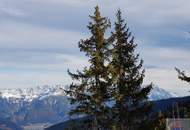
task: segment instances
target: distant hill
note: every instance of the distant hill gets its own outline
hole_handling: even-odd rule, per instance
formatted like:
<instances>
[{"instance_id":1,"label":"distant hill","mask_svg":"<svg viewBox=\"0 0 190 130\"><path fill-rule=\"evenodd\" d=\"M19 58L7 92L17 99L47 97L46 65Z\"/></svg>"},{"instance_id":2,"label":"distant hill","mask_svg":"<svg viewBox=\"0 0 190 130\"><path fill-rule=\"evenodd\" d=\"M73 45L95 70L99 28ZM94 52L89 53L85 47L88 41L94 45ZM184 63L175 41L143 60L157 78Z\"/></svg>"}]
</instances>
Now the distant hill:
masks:
<instances>
[{"instance_id":1,"label":"distant hill","mask_svg":"<svg viewBox=\"0 0 190 130\"><path fill-rule=\"evenodd\" d=\"M82 123L80 123L88 120L90 119L85 118L81 118L79 119L74 119L70 120L60 123L59 123L55 125L53 125L49 127L44 129L45 130L63 130L69 128L74 130L77 126L77 130L84 130L88 129L83 127L85 126L81 126ZM71 127L74 126L74 128Z\"/></svg>"},{"instance_id":2,"label":"distant hill","mask_svg":"<svg viewBox=\"0 0 190 130\"><path fill-rule=\"evenodd\" d=\"M172 98L166 99L155 101L153 101L154 105L153 109L153 113L156 113L160 111L164 112L168 110L168 109L172 109L173 104L179 103L177 104L180 106L184 106L186 104L190 104L190 96L186 96L188 97ZM69 125L70 127L72 123L76 124L80 126L80 120L82 119L77 119L79 120L74 120L68 121L61 123L51 126L50 127L45 129L46 130L63 130L69 127ZM79 130L81 129L76 129Z\"/></svg>"},{"instance_id":3,"label":"distant hill","mask_svg":"<svg viewBox=\"0 0 190 130\"><path fill-rule=\"evenodd\" d=\"M188 96L184 97L172 98L160 100L154 102L154 106L153 110L157 112L158 111L163 111L163 112L169 109L172 109L173 105L177 103L179 107L180 106L184 106L188 104L190 104L190 96Z\"/></svg>"}]
</instances>

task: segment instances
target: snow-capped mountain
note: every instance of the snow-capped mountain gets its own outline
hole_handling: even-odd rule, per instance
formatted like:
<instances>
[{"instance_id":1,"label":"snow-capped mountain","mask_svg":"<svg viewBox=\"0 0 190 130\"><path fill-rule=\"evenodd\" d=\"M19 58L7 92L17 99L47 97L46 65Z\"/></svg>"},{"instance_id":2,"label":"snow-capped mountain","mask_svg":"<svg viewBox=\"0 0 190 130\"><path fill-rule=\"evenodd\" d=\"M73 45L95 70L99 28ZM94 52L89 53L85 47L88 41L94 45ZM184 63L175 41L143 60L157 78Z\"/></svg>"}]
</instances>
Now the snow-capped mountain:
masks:
<instances>
[{"instance_id":1,"label":"snow-capped mountain","mask_svg":"<svg viewBox=\"0 0 190 130\"><path fill-rule=\"evenodd\" d=\"M167 91L164 89L157 87L153 87L153 88L150 93L149 95L149 99L152 100L156 100L167 99L173 97L178 97L178 95L174 93Z\"/></svg>"},{"instance_id":2,"label":"snow-capped mountain","mask_svg":"<svg viewBox=\"0 0 190 130\"><path fill-rule=\"evenodd\" d=\"M44 85L46 86L38 86L34 88L16 89L6 89L0 90L0 97L6 99L22 100L27 102L31 102L36 99L40 99L39 100L43 99L47 97L54 96L66 96L63 89L64 89L64 86L60 85L52 86ZM177 97L178 95L171 92L170 92L158 87L153 87L149 95L149 99L152 100L156 100L165 99L173 97Z\"/></svg>"},{"instance_id":3,"label":"snow-capped mountain","mask_svg":"<svg viewBox=\"0 0 190 130\"><path fill-rule=\"evenodd\" d=\"M24 100L22 101L30 102L34 100L35 99L41 99L51 96L65 96L63 89L64 89L64 86L60 85L52 86L44 85L46 86L38 86L34 88L17 89L6 89L0 90L0 95L2 98L11 99Z\"/></svg>"},{"instance_id":4,"label":"snow-capped mountain","mask_svg":"<svg viewBox=\"0 0 190 130\"><path fill-rule=\"evenodd\" d=\"M66 97L63 90L63 86L59 85L55 86L45 86L33 88L21 89L8 89L0 90L0 106L1 104L0 111L0 117L7 118L14 122L18 124L35 123L48 123L46 122L53 123L57 123L68 119L68 112L71 108L72 107L67 99L67 95Z\"/></svg>"},{"instance_id":5,"label":"snow-capped mountain","mask_svg":"<svg viewBox=\"0 0 190 130\"><path fill-rule=\"evenodd\" d=\"M45 86L33 88L19 89L8 89L0 90L0 117L8 118L9 119L14 122L18 124L35 123L57 123L68 119L69 118L68 113L71 108L74 107L70 105L66 95L65 94L63 90L64 86L59 85L55 86L49 86L47 85ZM151 92L149 96L150 101L151 100L157 100L169 98L176 96L169 92L157 87L154 87Z\"/></svg>"}]
</instances>

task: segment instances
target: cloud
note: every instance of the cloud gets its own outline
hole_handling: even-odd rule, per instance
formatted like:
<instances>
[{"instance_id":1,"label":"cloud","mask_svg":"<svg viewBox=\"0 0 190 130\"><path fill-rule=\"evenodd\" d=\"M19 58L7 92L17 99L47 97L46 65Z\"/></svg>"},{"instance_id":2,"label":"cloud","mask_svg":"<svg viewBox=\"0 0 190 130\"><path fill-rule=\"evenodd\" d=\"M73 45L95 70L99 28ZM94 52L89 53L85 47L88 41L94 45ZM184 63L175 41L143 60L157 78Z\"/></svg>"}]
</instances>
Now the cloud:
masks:
<instances>
[{"instance_id":1,"label":"cloud","mask_svg":"<svg viewBox=\"0 0 190 130\"><path fill-rule=\"evenodd\" d=\"M185 69L189 68L190 53L189 51L185 49L181 49L161 47L156 47L154 48L151 47L144 49L141 54L142 54L142 57L144 57L145 63L145 65L150 66L157 66L159 68L164 68L173 69L175 67L185 68Z\"/></svg>"},{"instance_id":2,"label":"cloud","mask_svg":"<svg viewBox=\"0 0 190 130\"><path fill-rule=\"evenodd\" d=\"M0 56L0 69L5 68L12 68L22 70L30 70L30 69L34 71L36 69L37 71L41 70L58 71L67 71L67 69L76 70L77 68L80 69L84 67L86 66L84 65L88 65L87 59L81 56L72 55L72 54L57 53L51 52L53 53L45 52L27 52L23 51L23 52L10 53L10 54L5 53Z\"/></svg>"},{"instance_id":3,"label":"cloud","mask_svg":"<svg viewBox=\"0 0 190 130\"><path fill-rule=\"evenodd\" d=\"M78 47L78 41L82 38L86 36L81 33L68 30L60 30L35 26L29 25L31 24L26 24L14 22L1 22L0 27L0 48L9 48L32 49L39 49L43 50L50 49L60 49L64 51L68 50L80 50L76 47Z\"/></svg>"},{"instance_id":4,"label":"cloud","mask_svg":"<svg viewBox=\"0 0 190 130\"><path fill-rule=\"evenodd\" d=\"M0 82L1 86L0 89L15 88L22 88L33 87L45 85L56 85L58 84L67 85L71 82L72 82L70 78L68 77L66 73L59 73L49 72L47 73L39 71L40 72L26 73L21 72L19 73L13 73L11 72L7 73L9 72L3 73L1 71L0 76Z\"/></svg>"},{"instance_id":5,"label":"cloud","mask_svg":"<svg viewBox=\"0 0 190 130\"><path fill-rule=\"evenodd\" d=\"M55 53L46 53L40 52L36 53L32 52L16 52L18 53L14 53L6 55L1 55L0 58L0 88L17 88L34 87L40 85L46 85L44 84L53 85L60 84L67 85L71 83L72 81L67 72L68 68L71 72L76 72L76 70L80 70L89 64L88 63L86 59L86 58L79 56L69 54Z\"/></svg>"},{"instance_id":6,"label":"cloud","mask_svg":"<svg viewBox=\"0 0 190 130\"><path fill-rule=\"evenodd\" d=\"M26 15L27 14L22 11L17 9L5 7L0 7L0 14L5 16L8 15L6 16L17 17L25 17Z\"/></svg>"},{"instance_id":7,"label":"cloud","mask_svg":"<svg viewBox=\"0 0 190 130\"><path fill-rule=\"evenodd\" d=\"M136 38L138 45L138 50L145 62L145 66L147 69L146 83L153 81L161 87L165 87L169 89L176 88L182 83L178 81L174 67L178 67L188 71L190 54L187 49L190 49L190 36L188 33L189 29L190 17L189 5L190 1L184 0L168 0L167 2L164 0L116 0L105 1L101 0L88 1L90 0L32 0L28 1L24 0L1 0L0 3L0 80L0 86L17 86L23 87L36 85L36 83L43 84L54 83L65 81L69 81L66 71L69 67L72 70L81 69L83 66L88 64L86 59L83 54L79 52L78 45L79 40L88 37L89 33L86 27L89 20L88 14L93 14L95 5L99 5L103 16L109 17L113 23L116 11L119 7L123 13L123 17L127 19L128 24Z\"/></svg>"},{"instance_id":8,"label":"cloud","mask_svg":"<svg viewBox=\"0 0 190 130\"><path fill-rule=\"evenodd\" d=\"M176 93L180 95L189 95L188 91L190 90L189 88L189 84L178 79L177 74L177 73L174 69L160 68L152 68L150 69L146 69L146 76L144 82L144 84L150 84L151 81L154 85L155 85L165 89ZM189 70L188 73L190 72Z\"/></svg>"}]
</instances>

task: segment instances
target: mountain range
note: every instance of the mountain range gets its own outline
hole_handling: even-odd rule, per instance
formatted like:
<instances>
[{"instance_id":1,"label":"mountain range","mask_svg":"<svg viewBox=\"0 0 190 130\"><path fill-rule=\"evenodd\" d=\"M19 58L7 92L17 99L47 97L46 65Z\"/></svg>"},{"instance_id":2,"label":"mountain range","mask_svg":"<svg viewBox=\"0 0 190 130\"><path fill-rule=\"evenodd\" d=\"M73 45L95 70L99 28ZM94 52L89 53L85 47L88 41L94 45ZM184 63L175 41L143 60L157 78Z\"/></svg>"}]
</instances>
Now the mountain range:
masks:
<instances>
[{"instance_id":1,"label":"mountain range","mask_svg":"<svg viewBox=\"0 0 190 130\"><path fill-rule=\"evenodd\" d=\"M0 117L15 123L19 125L25 125L39 123L47 123L54 124L65 121L69 119L68 113L70 109L74 107L69 104L68 98L65 94L63 90L64 86L60 85L52 86L45 85L47 86L38 87L34 88L18 89L4 89L0 90ZM151 100L156 100L165 99L173 97L174 97L178 96L174 94L158 87L153 87L153 88L149 96L150 101Z\"/></svg>"}]
</instances>

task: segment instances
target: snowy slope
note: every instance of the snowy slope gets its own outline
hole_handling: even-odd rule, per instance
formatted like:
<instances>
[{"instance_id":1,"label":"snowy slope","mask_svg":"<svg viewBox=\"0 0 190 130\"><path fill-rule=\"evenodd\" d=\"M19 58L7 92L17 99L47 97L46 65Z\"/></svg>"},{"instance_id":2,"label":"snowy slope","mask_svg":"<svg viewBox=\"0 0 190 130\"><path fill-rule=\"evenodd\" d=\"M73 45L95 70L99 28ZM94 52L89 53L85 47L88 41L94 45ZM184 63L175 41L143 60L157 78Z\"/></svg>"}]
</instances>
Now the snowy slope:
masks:
<instances>
[{"instance_id":1,"label":"snowy slope","mask_svg":"<svg viewBox=\"0 0 190 130\"><path fill-rule=\"evenodd\" d=\"M65 94L63 90L64 88L65 87L60 85L52 86L44 85L46 86L37 87L33 88L19 89L8 89L0 90L0 97L8 99L22 100L28 102L30 102L34 100L34 99L38 99L40 100L50 96L65 96ZM149 96L149 99L152 100L156 100L165 99L173 97L177 97L179 95L173 94L175 93L170 92L158 87L153 87L153 88Z\"/></svg>"},{"instance_id":2,"label":"snowy slope","mask_svg":"<svg viewBox=\"0 0 190 130\"><path fill-rule=\"evenodd\" d=\"M64 87L60 85L52 86L44 85L46 86L41 86L41 87L39 86L34 88L18 89L8 89L0 90L1 95L0 95L2 98L11 99L23 100L27 102L30 102L34 100L35 99L41 99L51 96L61 96L61 95L65 96L63 89Z\"/></svg>"},{"instance_id":3,"label":"snowy slope","mask_svg":"<svg viewBox=\"0 0 190 130\"><path fill-rule=\"evenodd\" d=\"M149 98L150 100L154 100L167 99L173 97L178 97L178 95L171 92L170 92L158 87L153 87L153 88L150 94L149 93Z\"/></svg>"}]
</instances>

